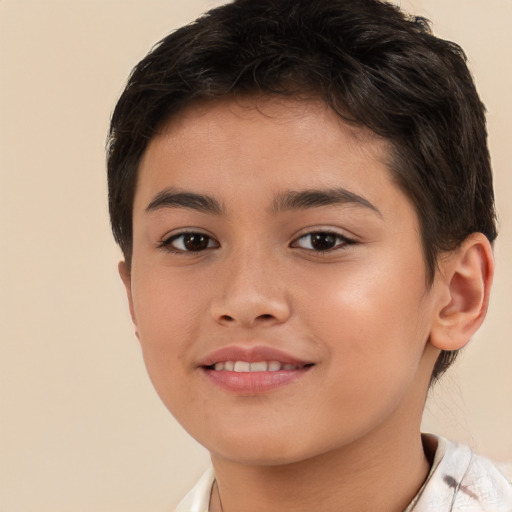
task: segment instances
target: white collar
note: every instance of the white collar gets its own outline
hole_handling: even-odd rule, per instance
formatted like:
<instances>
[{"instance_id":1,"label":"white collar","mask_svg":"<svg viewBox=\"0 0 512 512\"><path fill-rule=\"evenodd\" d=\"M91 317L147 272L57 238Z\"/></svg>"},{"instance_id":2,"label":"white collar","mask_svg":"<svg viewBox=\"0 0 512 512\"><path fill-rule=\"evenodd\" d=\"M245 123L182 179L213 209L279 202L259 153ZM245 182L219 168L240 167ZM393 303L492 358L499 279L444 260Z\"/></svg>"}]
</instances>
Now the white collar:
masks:
<instances>
[{"instance_id":1,"label":"white collar","mask_svg":"<svg viewBox=\"0 0 512 512\"><path fill-rule=\"evenodd\" d=\"M215 481L215 477L213 467L210 467L201 477L194 487L183 499L175 510L175 512L209 512L209 504L214 481Z\"/></svg>"}]
</instances>

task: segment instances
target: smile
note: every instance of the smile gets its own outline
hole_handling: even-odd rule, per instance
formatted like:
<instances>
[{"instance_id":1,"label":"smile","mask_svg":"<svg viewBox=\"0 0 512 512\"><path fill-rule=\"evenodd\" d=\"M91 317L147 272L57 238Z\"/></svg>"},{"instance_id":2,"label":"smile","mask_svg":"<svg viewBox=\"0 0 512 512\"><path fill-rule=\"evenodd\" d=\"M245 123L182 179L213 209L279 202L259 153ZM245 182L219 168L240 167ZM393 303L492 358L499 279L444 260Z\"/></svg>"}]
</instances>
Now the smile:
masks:
<instances>
[{"instance_id":1,"label":"smile","mask_svg":"<svg viewBox=\"0 0 512 512\"><path fill-rule=\"evenodd\" d=\"M276 391L305 377L316 364L298 357L291 354L277 349L270 345L230 345L217 350L207 355L199 361L198 368L204 376L208 378L209 382L224 390L237 395L251 396Z\"/></svg>"},{"instance_id":2,"label":"smile","mask_svg":"<svg viewBox=\"0 0 512 512\"><path fill-rule=\"evenodd\" d=\"M302 366L309 366L307 365L298 365L287 363L282 363L278 361L260 361L256 362L240 361L226 361L216 363L208 367L208 369L218 371L226 371L242 373L253 372L277 372L282 370L287 371L297 370Z\"/></svg>"}]
</instances>

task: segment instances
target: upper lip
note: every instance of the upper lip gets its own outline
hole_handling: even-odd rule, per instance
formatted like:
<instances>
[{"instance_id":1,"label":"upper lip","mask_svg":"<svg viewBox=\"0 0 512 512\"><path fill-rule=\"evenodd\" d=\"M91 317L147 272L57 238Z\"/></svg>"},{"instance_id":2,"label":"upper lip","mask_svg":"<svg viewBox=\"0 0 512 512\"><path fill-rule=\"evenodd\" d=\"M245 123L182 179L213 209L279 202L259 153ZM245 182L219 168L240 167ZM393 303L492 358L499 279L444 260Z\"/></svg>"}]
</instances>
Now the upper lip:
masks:
<instances>
[{"instance_id":1,"label":"upper lip","mask_svg":"<svg viewBox=\"0 0 512 512\"><path fill-rule=\"evenodd\" d=\"M212 366L219 362L232 361L258 362L265 361L278 361L284 364L292 364L298 366L303 366L308 364L312 364L312 361L308 361L298 358L276 348L262 345L249 347L237 345L232 345L221 348L210 353L199 361L199 366L204 367Z\"/></svg>"}]
</instances>

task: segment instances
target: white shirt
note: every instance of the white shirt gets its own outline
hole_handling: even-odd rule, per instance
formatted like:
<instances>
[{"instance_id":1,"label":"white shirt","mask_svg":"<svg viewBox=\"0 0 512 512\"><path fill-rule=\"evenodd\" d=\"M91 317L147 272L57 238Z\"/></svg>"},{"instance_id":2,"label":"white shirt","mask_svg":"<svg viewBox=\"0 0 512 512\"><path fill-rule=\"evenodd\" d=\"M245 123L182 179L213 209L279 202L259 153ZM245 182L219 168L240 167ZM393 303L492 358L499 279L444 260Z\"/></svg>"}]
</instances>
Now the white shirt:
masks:
<instances>
[{"instance_id":1,"label":"white shirt","mask_svg":"<svg viewBox=\"0 0 512 512\"><path fill-rule=\"evenodd\" d=\"M424 484L414 499L404 512L512 512L512 485L491 461L474 453L467 446L449 442L446 439L428 434L426 437L430 443L438 443L431 470ZM193 488L180 503L174 512L208 512L212 487L215 479L213 468L209 468Z\"/></svg>"}]
</instances>

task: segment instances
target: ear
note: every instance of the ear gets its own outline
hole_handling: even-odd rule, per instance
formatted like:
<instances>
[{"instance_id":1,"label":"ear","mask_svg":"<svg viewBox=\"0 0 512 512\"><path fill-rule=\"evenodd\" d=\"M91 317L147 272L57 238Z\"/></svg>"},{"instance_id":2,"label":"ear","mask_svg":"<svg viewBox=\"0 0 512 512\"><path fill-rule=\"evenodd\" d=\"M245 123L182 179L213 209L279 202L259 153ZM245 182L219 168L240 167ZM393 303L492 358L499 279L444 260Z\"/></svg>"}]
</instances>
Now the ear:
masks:
<instances>
[{"instance_id":1,"label":"ear","mask_svg":"<svg viewBox=\"0 0 512 512\"><path fill-rule=\"evenodd\" d=\"M478 233L474 233L467 238L458 249L440 258L435 287L439 287L439 299L431 332L430 343L438 349L450 351L458 350L466 345L481 325L486 315L494 270L494 260L490 243L485 235Z\"/></svg>"},{"instance_id":2,"label":"ear","mask_svg":"<svg viewBox=\"0 0 512 512\"><path fill-rule=\"evenodd\" d=\"M118 271L125 288L129 305L129 309L132 320L136 330L135 333L138 339L140 334L138 334L136 317L134 309L132 293L131 286L131 271L129 265L124 261L120 261L118 265Z\"/></svg>"}]
</instances>

